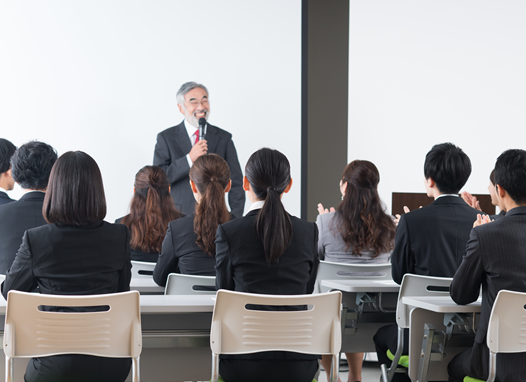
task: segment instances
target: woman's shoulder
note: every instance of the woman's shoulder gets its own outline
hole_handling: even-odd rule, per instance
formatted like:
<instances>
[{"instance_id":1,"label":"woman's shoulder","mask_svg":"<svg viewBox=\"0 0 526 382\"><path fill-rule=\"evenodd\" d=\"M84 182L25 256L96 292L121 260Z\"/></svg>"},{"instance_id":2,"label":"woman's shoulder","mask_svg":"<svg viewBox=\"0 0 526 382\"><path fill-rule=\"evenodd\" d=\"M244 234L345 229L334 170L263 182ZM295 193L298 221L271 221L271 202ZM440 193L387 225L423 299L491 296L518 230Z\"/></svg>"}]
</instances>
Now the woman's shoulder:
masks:
<instances>
[{"instance_id":1,"label":"woman's shoulder","mask_svg":"<svg viewBox=\"0 0 526 382\"><path fill-rule=\"evenodd\" d=\"M193 228L193 225L195 214L190 214L181 217L177 219L173 220L168 224L170 229L179 228L186 226L192 226Z\"/></svg>"},{"instance_id":2,"label":"woman's shoulder","mask_svg":"<svg viewBox=\"0 0 526 382\"><path fill-rule=\"evenodd\" d=\"M334 211L332 212L326 213L318 215L316 222L319 225L328 226L331 222L334 219L338 219L338 215L336 211Z\"/></svg>"}]
</instances>

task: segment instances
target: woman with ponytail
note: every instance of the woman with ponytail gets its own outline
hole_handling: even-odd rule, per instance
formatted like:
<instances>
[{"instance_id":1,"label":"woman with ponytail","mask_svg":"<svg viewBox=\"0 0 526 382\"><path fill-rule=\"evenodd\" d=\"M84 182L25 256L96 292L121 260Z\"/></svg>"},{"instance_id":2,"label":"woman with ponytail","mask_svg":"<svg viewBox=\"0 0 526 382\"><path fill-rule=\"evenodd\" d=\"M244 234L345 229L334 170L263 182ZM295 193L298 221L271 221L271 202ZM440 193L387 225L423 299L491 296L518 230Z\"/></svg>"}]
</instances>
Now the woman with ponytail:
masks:
<instances>
[{"instance_id":1,"label":"woman with ponytail","mask_svg":"<svg viewBox=\"0 0 526 382\"><path fill-rule=\"evenodd\" d=\"M290 190L292 183L290 172L290 165L286 157L278 151L264 148L253 153L246 164L243 186L252 205L246 216L221 225L217 228L216 243L216 289L226 289L250 293L283 295L300 294L309 294L313 292L318 263L317 250L318 231L316 225L290 215L286 211L281 201L282 196ZM311 382L317 370L319 356L282 352L265 352L239 356L220 355L219 373L226 382L248 381L257 382L262 381ZM282 307L278 310L289 310L294 307Z\"/></svg>"},{"instance_id":2,"label":"woman with ponytail","mask_svg":"<svg viewBox=\"0 0 526 382\"><path fill-rule=\"evenodd\" d=\"M134 190L134 194L130 206L130 213L122 218L116 220L115 223L120 223L126 225L129 229L131 236L130 245L132 250L131 255L132 260L150 262L156 262L159 255L169 222L179 218L182 216L180 212L176 210L173 200L170 194L170 187L165 173L159 166L145 166L139 170L135 177Z\"/></svg>"},{"instance_id":3,"label":"woman with ponytail","mask_svg":"<svg viewBox=\"0 0 526 382\"><path fill-rule=\"evenodd\" d=\"M373 163L363 160L355 160L348 164L344 170L340 184L340 189L342 196L342 201L336 209L331 208L330 212L320 204L318 205L319 215L316 222L320 233L320 238L318 244L318 253L321 259L332 262L353 263L387 263L393 249L396 230L393 218L385 213L377 189L380 178L378 170ZM348 381L361 381L361 372L364 353L346 353L349 368ZM322 364L329 375L331 357L322 356Z\"/></svg>"},{"instance_id":4,"label":"woman with ponytail","mask_svg":"<svg viewBox=\"0 0 526 382\"><path fill-rule=\"evenodd\" d=\"M226 207L225 194L230 190L231 184L229 167L226 161L220 156L216 154L204 154L194 161L189 174L191 187L197 203L195 213L170 223L162 246L162 250L154 270L154 280L158 285L165 286L169 273L178 273L211 276L215 276L215 255L216 251L215 236L218 225L228 222L233 218Z\"/></svg>"}]
</instances>

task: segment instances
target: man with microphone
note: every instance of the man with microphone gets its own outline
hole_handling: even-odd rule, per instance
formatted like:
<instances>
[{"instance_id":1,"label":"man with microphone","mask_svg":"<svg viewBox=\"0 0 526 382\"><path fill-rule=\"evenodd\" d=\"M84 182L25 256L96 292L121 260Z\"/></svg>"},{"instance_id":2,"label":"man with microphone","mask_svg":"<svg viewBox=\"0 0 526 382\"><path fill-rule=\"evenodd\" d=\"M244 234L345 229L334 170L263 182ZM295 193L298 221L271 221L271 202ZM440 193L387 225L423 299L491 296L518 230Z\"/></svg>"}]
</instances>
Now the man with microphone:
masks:
<instances>
[{"instance_id":1,"label":"man with microphone","mask_svg":"<svg viewBox=\"0 0 526 382\"><path fill-rule=\"evenodd\" d=\"M238 217L243 215L245 200L245 193L242 187L242 173L231 134L226 131L207 123L210 112L209 98L208 91L205 86L194 82L187 82L182 85L177 93L178 108L185 118L179 125L167 129L158 134L153 163L161 167L166 173L171 186L171 194L177 209L186 215L194 213L195 201L189 182L189 170L195 160L200 156L206 153L215 153L223 157L230 167L232 184L228 197L231 213Z\"/></svg>"}]
</instances>

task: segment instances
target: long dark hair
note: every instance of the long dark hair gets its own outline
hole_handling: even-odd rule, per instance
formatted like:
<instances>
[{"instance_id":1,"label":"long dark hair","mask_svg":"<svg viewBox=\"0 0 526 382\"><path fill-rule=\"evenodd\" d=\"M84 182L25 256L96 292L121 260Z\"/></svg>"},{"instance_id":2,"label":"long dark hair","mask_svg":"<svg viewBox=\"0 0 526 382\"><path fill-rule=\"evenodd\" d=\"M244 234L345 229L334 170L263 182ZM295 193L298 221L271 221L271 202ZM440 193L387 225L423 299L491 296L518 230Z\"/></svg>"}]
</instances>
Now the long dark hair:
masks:
<instances>
[{"instance_id":1,"label":"long dark hair","mask_svg":"<svg viewBox=\"0 0 526 382\"><path fill-rule=\"evenodd\" d=\"M342 176L342 184L347 183L345 194L342 201L337 208L336 215L342 223L338 228L348 249L352 246L352 254L360 256L362 251L370 250L374 253L373 258L382 253L388 252L393 249L396 230L395 223L383 210L377 188L380 178L378 170L373 163L363 160L355 160L347 165Z\"/></svg>"},{"instance_id":2,"label":"long dark hair","mask_svg":"<svg viewBox=\"0 0 526 382\"><path fill-rule=\"evenodd\" d=\"M195 160L190 170L189 177L195 184L201 196L200 201L196 206L196 210L194 220L194 230L197 235L196 242L201 249L210 256L215 256L215 239L217 228L220 224L228 222L231 218L225 202L225 192L230 180L230 170L227 163L223 158L216 154L210 154L202 155Z\"/></svg>"},{"instance_id":3,"label":"long dark hair","mask_svg":"<svg viewBox=\"0 0 526 382\"><path fill-rule=\"evenodd\" d=\"M293 231L291 219L280 200L280 196L288 186L291 180L289 162L285 155L278 151L267 148L263 148L253 153L246 164L245 173L248 180L257 198L265 201L263 208L259 211L256 222L256 226L258 237L262 240L267 262L272 263L276 262L283 253L292 240Z\"/></svg>"},{"instance_id":4,"label":"long dark hair","mask_svg":"<svg viewBox=\"0 0 526 382\"><path fill-rule=\"evenodd\" d=\"M134 249L149 253L162 251L162 243L166 234L168 223L173 220L180 218L182 215L175 207L174 203L169 191L169 183L165 173L159 166L145 166L139 170L136 175L134 184L135 192L130 205L130 213L123 218L121 223L126 225L130 229L131 235L130 246Z\"/></svg>"},{"instance_id":5,"label":"long dark hair","mask_svg":"<svg viewBox=\"0 0 526 382\"><path fill-rule=\"evenodd\" d=\"M102 221L106 215L106 203L102 178L98 165L92 157L81 151L71 151L63 154L55 162L51 170L42 209L44 219L49 223L58 223L77 226L87 226Z\"/></svg>"}]
</instances>

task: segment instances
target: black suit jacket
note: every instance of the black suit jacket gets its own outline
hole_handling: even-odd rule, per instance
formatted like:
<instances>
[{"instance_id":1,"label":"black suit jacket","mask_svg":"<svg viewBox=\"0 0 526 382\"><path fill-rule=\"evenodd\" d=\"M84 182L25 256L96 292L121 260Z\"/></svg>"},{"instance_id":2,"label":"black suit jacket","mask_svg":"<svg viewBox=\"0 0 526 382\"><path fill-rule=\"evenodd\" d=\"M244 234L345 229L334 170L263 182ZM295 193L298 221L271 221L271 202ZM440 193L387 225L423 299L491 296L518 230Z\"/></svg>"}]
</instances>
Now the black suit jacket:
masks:
<instances>
[{"instance_id":1,"label":"black suit jacket","mask_svg":"<svg viewBox=\"0 0 526 382\"><path fill-rule=\"evenodd\" d=\"M202 249L196 244L197 236L194 230L194 220L195 214L193 214L170 222L168 228L163 244L162 251L158 258L157 262L153 275L154 281L161 286L166 286L167 278L170 273L178 273L194 275L215 276L215 268L216 261L214 256L210 256L202 251Z\"/></svg>"},{"instance_id":2,"label":"black suit jacket","mask_svg":"<svg viewBox=\"0 0 526 382\"><path fill-rule=\"evenodd\" d=\"M153 163L161 167L166 173L171 186L171 193L177 209L185 215L193 214L195 207L195 200L189 184L189 166L186 156L193 148L183 121L178 125L167 129L158 134ZM245 193L242 187L242 173L239 163L236 150L230 133L215 126L207 124L206 138L208 146L208 153L216 153L225 159L230 167L232 184L228 197L231 212L236 216L243 216L245 200Z\"/></svg>"},{"instance_id":3,"label":"black suit jacket","mask_svg":"<svg viewBox=\"0 0 526 382\"><path fill-rule=\"evenodd\" d=\"M32 291L37 285L42 293L64 295L80 295L114 293L130 290L131 268L128 228L123 225L115 225L102 221L93 225L85 227L66 226L58 224L49 224L28 230L24 235L22 244L2 286L2 294L6 299L9 290ZM64 374L68 375L67 380L124 380L130 369L131 359L89 357L78 355L60 355L31 360L28 365L26 375L38 375L39 380L64 380ZM27 380L35 380L31 377Z\"/></svg>"},{"instance_id":4,"label":"black suit jacket","mask_svg":"<svg viewBox=\"0 0 526 382\"><path fill-rule=\"evenodd\" d=\"M0 206L6 204L13 202L15 202L15 200L10 198L6 192L0 191Z\"/></svg>"},{"instance_id":5,"label":"black suit jacket","mask_svg":"<svg viewBox=\"0 0 526 382\"><path fill-rule=\"evenodd\" d=\"M477 214L481 212L467 205L460 197L452 196L444 196L437 199L430 205L407 213L402 216L398 225L395 240L395 247L391 255L392 273L394 281L400 284L405 273L442 277L453 277L462 260L471 229L477 218Z\"/></svg>"},{"instance_id":6,"label":"black suit jacket","mask_svg":"<svg viewBox=\"0 0 526 382\"><path fill-rule=\"evenodd\" d=\"M45 195L43 192L30 192L23 195L18 201L4 205L0 209L0 274L5 274L10 267L21 244L25 230L46 224L42 214L42 208Z\"/></svg>"},{"instance_id":7,"label":"black suit jacket","mask_svg":"<svg viewBox=\"0 0 526 382\"><path fill-rule=\"evenodd\" d=\"M486 341L489 318L495 299L499 291L503 289L526 293L526 207L516 207L507 212L505 216L493 222L476 227L472 230L465 255L461 264L454 277L450 290L453 300L459 304L467 304L477 300L482 285L482 299L481 314L471 358L471 368L475 371L484 371L482 378L487 379L489 367L488 351ZM526 352L516 354L499 354L497 364L497 379L504 381L523 381L526 374Z\"/></svg>"},{"instance_id":8,"label":"black suit jacket","mask_svg":"<svg viewBox=\"0 0 526 382\"><path fill-rule=\"evenodd\" d=\"M308 294L313 292L319 261L317 253L318 230L316 224L291 216L293 228L293 237L291 243L276 263L270 264L266 262L262 241L258 238L256 230L256 216L260 210L252 210L245 217L236 219L219 226L216 235L216 288L252 293L283 295ZM283 352L266 352L254 354L233 356L225 356L221 358L256 359L280 358L295 359L314 359L320 357Z\"/></svg>"}]
</instances>

